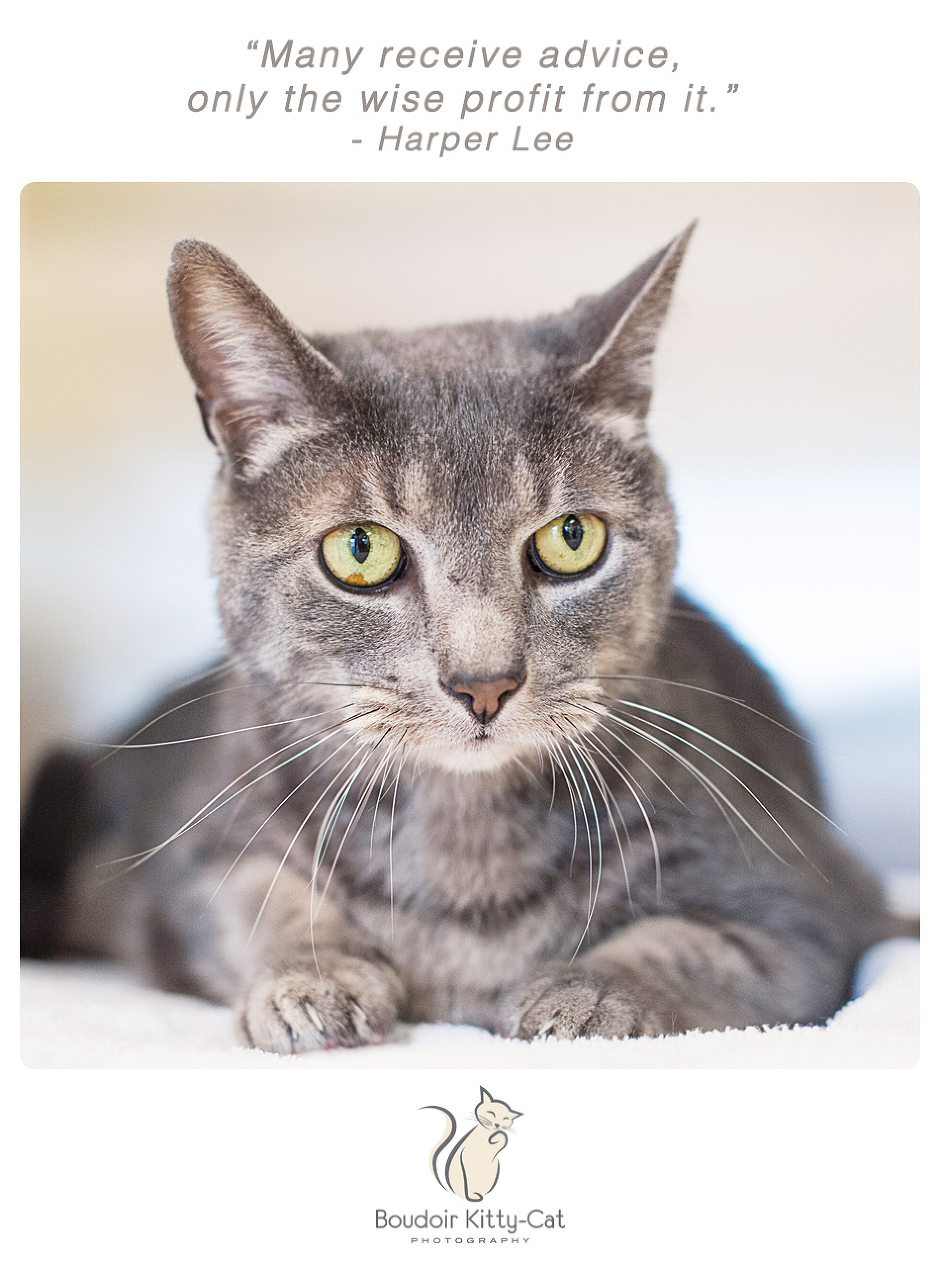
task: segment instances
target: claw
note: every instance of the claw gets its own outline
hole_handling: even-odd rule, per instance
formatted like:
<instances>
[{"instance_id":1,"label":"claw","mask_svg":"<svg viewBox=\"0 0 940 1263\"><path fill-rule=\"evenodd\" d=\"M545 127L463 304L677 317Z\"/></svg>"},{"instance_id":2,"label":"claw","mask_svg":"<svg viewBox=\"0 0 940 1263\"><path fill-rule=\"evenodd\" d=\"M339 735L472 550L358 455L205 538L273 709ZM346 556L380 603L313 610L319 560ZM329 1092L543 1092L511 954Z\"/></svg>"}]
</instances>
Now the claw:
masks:
<instances>
[{"instance_id":1,"label":"claw","mask_svg":"<svg viewBox=\"0 0 940 1263\"><path fill-rule=\"evenodd\" d=\"M321 1034L325 1031L325 1027L317 1011L309 1000L303 1000L303 1006L309 1017L312 1022Z\"/></svg>"},{"instance_id":2,"label":"claw","mask_svg":"<svg viewBox=\"0 0 940 1263\"><path fill-rule=\"evenodd\" d=\"M357 1035L364 1040L370 1039L373 1035L368 1018L363 1010L357 1003L353 1001L350 1006L352 1011L353 1025Z\"/></svg>"}]
</instances>

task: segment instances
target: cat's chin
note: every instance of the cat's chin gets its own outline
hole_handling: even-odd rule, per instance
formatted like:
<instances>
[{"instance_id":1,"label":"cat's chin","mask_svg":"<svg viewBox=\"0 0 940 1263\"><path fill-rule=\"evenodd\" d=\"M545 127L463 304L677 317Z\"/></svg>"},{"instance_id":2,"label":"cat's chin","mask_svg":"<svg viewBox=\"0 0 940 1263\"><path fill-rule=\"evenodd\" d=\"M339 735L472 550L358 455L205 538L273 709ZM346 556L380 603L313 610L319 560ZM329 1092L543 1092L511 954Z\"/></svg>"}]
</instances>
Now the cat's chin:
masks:
<instances>
[{"instance_id":1,"label":"cat's chin","mask_svg":"<svg viewBox=\"0 0 940 1263\"><path fill-rule=\"evenodd\" d=\"M421 763L430 763L442 770L463 775L497 772L512 764L532 758L532 747L520 742L487 738L456 745L426 745L421 750Z\"/></svg>"}]
</instances>

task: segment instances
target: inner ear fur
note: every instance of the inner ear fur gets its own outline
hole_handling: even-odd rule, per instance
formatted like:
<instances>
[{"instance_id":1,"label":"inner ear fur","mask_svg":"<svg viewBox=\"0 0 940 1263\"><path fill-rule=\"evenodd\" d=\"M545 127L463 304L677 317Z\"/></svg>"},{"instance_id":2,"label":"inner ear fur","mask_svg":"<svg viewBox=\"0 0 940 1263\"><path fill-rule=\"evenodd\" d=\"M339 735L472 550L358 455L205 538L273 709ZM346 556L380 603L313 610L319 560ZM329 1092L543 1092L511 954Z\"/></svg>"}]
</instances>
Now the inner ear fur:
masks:
<instances>
[{"instance_id":1,"label":"inner ear fur","mask_svg":"<svg viewBox=\"0 0 940 1263\"><path fill-rule=\"evenodd\" d=\"M262 470L298 434L334 415L339 406L342 379L338 370L310 344L242 270L221 251L202 241L182 240L174 248L167 283L171 314L179 348L197 389L197 398L207 431L243 477Z\"/></svg>"},{"instance_id":2,"label":"inner ear fur","mask_svg":"<svg viewBox=\"0 0 940 1263\"><path fill-rule=\"evenodd\" d=\"M652 361L660 329L668 310L677 274L694 227L694 223L607 293L575 309L573 333L581 363L574 373L583 404L601 423L613 425L626 439L644 434L643 422L649 410L652 390Z\"/></svg>"}]
</instances>

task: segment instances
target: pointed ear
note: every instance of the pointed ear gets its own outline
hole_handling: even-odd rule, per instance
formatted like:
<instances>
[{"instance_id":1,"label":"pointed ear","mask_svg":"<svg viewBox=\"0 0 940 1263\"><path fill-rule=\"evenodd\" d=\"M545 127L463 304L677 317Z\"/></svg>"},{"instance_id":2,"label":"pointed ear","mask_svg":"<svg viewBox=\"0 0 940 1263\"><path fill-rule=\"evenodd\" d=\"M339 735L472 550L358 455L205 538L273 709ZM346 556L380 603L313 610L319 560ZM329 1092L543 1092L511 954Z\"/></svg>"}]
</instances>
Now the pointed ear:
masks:
<instances>
[{"instance_id":1,"label":"pointed ear","mask_svg":"<svg viewBox=\"0 0 940 1263\"><path fill-rule=\"evenodd\" d=\"M182 240L175 246L167 281L170 308L178 345L197 389L197 397L206 431L227 457L234 476L249 480L268 468L293 439L336 413L338 407L341 377L337 369L313 347L236 264L214 246L195 240Z\"/></svg>"},{"instance_id":2,"label":"pointed ear","mask_svg":"<svg viewBox=\"0 0 940 1263\"><path fill-rule=\"evenodd\" d=\"M643 423L649 409L652 385L652 360L659 331L668 310L676 276L696 221L607 294L586 304L579 316L576 337L582 363L574 375L582 390L582 402L602 423L613 426L622 437L629 440L645 434Z\"/></svg>"},{"instance_id":3,"label":"pointed ear","mask_svg":"<svg viewBox=\"0 0 940 1263\"><path fill-rule=\"evenodd\" d=\"M489 1094L485 1088L481 1086L480 1088L481 1096L480 1104L489 1103L493 1102L493 1097Z\"/></svg>"}]
</instances>

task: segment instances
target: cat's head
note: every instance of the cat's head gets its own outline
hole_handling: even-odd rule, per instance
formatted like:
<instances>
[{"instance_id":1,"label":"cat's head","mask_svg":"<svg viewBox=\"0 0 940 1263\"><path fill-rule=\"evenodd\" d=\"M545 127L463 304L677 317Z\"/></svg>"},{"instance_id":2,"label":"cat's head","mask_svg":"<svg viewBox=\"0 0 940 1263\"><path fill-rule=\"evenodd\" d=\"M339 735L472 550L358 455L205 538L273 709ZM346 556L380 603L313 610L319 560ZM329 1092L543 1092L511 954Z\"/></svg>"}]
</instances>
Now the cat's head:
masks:
<instances>
[{"instance_id":1,"label":"cat's head","mask_svg":"<svg viewBox=\"0 0 940 1263\"><path fill-rule=\"evenodd\" d=\"M652 356L691 227L604 296L583 300L563 315L521 323L477 323L405 333L373 332L311 339L300 333L238 267L214 247L193 240L178 243L168 278L171 308L179 346L195 383L204 425L222 456L211 516L221 615L232 655L286 714L304 714L324 697L356 706L360 733L421 760L465 772L485 771L550 750L553 742L592 728L602 676L642 672L653 650L669 603L677 537L663 469L646 436Z\"/></svg>"},{"instance_id":2,"label":"cat's head","mask_svg":"<svg viewBox=\"0 0 940 1263\"><path fill-rule=\"evenodd\" d=\"M479 1123L488 1130L507 1130L517 1118L523 1115L519 1112L511 1110L506 1102L493 1098L481 1084L480 1089L481 1095L480 1101L475 1108L475 1115Z\"/></svg>"}]
</instances>

